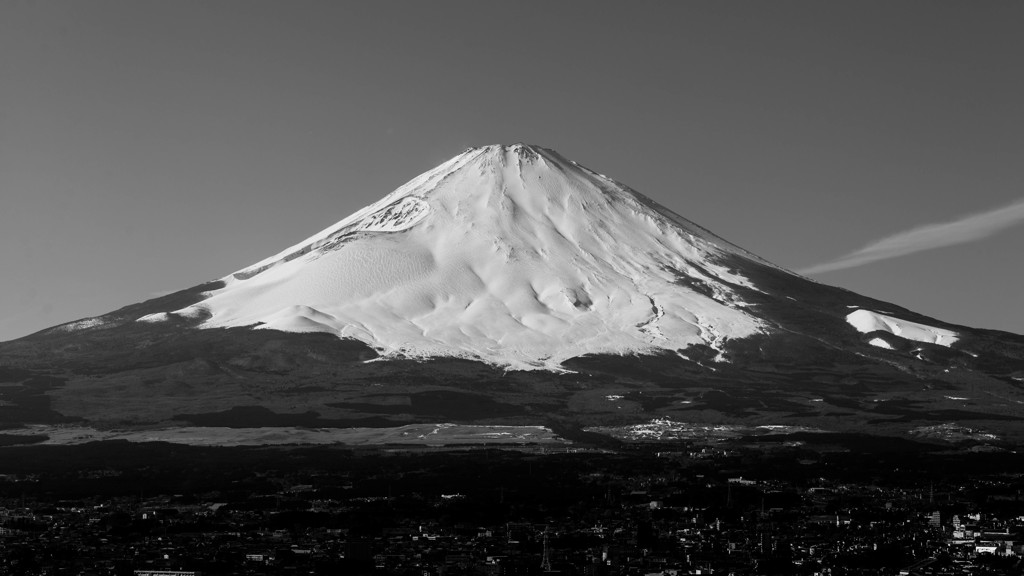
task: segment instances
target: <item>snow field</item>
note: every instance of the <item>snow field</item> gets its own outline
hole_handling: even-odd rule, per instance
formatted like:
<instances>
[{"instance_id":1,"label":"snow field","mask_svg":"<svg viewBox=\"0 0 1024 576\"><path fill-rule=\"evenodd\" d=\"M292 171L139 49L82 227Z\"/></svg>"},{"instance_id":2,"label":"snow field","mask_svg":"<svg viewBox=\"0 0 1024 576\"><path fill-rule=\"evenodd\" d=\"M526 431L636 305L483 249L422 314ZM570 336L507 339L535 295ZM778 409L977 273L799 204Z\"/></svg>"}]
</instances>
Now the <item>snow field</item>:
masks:
<instances>
[{"instance_id":1,"label":"snow field","mask_svg":"<svg viewBox=\"0 0 1024 576\"><path fill-rule=\"evenodd\" d=\"M204 327L251 326L297 332L321 331L361 340L386 355L468 357L518 369L557 369L561 361L587 353L625 354L706 344L721 350L726 339L748 336L762 330L760 321L745 313L729 284L749 285L746 279L714 264L716 255L739 250L619 184L580 167L546 149L518 145L475 148L414 179L381 200L287 250L225 278L226 286L180 314L210 313ZM698 278L711 288L711 298L675 282L681 272Z\"/></svg>"},{"instance_id":2,"label":"snow field","mask_svg":"<svg viewBox=\"0 0 1024 576\"><path fill-rule=\"evenodd\" d=\"M936 344L948 347L958 340L956 333L952 331L900 319L868 310L859 309L847 315L845 320L861 333L868 333L876 331L885 331L909 340ZM882 344L876 344L874 339L869 343L878 346ZM886 343L885 347L892 348Z\"/></svg>"}]
</instances>

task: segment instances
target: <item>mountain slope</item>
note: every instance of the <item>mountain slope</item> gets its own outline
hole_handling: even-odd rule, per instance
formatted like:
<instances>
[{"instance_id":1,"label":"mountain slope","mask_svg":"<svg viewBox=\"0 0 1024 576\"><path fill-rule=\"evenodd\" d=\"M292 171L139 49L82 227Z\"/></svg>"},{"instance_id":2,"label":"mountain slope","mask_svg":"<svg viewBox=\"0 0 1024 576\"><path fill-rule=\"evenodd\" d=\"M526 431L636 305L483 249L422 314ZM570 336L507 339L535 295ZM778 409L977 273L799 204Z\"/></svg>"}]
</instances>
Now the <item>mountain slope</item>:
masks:
<instances>
[{"instance_id":1,"label":"mountain slope","mask_svg":"<svg viewBox=\"0 0 1024 576\"><path fill-rule=\"evenodd\" d=\"M748 285L744 278L715 264L721 254L743 252L627 188L542 148L517 145L474 148L412 181L376 203L290 249L222 279L226 285L201 302L173 313L204 319L203 327L252 326L296 332L327 332L363 341L387 356L423 357L452 356L472 358L518 369L541 366L555 369L562 361L586 353L620 354L705 344L720 350L724 339L748 337L762 329L758 319L746 313L728 285ZM159 314L142 320L161 321Z\"/></svg>"},{"instance_id":2,"label":"mountain slope","mask_svg":"<svg viewBox=\"0 0 1024 576\"><path fill-rule=\"evenodd\" d=\"M96 425L385 426L446 421L554 426L561 430L661 421L795 426L892 434L928 434L937 426L990 431L1020 440L1024 405L1024 337L957 326L792 274L720 238L624 186L538 146L514 145L471 149L406 184L381 200L285 251L211 283L0 344L0 426L72 423Z\"/></svg>"}]
</instances>

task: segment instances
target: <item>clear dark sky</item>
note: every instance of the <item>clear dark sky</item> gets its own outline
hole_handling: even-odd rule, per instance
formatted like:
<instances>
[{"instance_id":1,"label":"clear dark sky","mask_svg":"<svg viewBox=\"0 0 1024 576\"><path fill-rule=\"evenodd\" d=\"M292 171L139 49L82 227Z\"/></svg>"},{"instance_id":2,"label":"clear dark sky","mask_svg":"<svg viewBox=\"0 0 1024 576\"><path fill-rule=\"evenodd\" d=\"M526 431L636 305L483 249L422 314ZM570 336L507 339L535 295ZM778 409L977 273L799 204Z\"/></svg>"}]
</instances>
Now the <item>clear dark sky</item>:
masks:
<instances>
[{"instance_id":1,"label":"clear dark sky","mask_svg":"<svg viewBox=\"0 0 1024 576\"><path fill-rule=\"evenodd\" d=\"M270 255L331 224L469 146L520 141L550 147L653 198L698 223L786 268L814 271L812 277L955 323L1024 332L1024 2L400 2L7 0L0 10L0 341L217 278ZM888 240L852 258L843 257L877 241L925 226L952 222Z\"/></svg>"}]
</instances>

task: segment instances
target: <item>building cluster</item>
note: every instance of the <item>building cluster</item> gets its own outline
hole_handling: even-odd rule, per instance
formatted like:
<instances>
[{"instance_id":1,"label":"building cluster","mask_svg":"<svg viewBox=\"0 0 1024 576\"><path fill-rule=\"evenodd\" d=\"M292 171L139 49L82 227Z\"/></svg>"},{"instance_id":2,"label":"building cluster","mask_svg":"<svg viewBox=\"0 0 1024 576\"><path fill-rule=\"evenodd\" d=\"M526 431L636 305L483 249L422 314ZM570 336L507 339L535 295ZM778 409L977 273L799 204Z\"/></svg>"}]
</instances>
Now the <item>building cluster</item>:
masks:
<instances>
[{"instance_id":1,"label":"building cluster","mask_svg":"<svg viewBox=\"0 0 1024 576\"><path fill-rule=\"evenodd\" d=\"M586 575L777 574L838 575L855 574L1018 574L1024 567L1024 521L1021 476L982 477L962 483L886 482L883 477L857 483L836 478L778 475L690 458L658 454L659 465L633 466L628 459L580 466L546 462L543 456L510 456L515 464L500 474L472 473L467 461L465 478L454 478L450 466L433 470L427 462L405 463L371 473L278 471L260 473L258 482L201 493L92 495L62 498L32 491L32 479L8 477L0 486L0 574L27 575L89 574L139 576L325 574L503 575L556 573Z\"/></svg>"}]
</instances>

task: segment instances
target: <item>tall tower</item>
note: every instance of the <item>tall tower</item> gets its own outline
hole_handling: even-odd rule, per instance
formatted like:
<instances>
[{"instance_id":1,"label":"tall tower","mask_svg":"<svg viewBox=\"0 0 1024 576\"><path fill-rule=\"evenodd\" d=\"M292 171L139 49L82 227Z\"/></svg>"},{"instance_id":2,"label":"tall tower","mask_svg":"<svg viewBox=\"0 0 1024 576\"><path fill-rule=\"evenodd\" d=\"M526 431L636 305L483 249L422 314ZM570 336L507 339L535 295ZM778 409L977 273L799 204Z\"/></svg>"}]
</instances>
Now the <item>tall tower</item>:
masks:
<instances>
[{"instance_id":1,"label":"tall tower","mask_svg":"<svg viewBox=\"0 0 1024 576\"><path fill-rule=\"evenodd\" d=\"M547 572L552 571L552 567L550 559L550 553L547 530L545 530L543 538L543 554L542 558L541 567L542 571Z\"/></svg>"}]
</instances>

